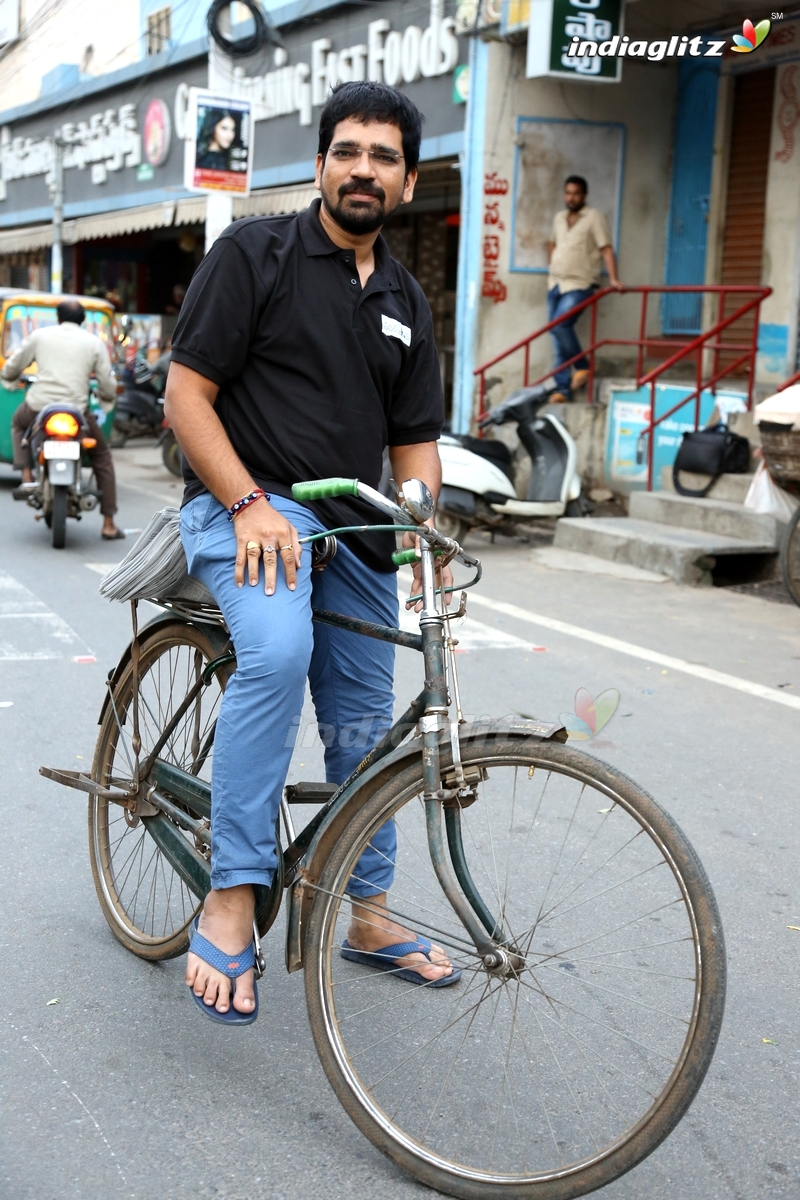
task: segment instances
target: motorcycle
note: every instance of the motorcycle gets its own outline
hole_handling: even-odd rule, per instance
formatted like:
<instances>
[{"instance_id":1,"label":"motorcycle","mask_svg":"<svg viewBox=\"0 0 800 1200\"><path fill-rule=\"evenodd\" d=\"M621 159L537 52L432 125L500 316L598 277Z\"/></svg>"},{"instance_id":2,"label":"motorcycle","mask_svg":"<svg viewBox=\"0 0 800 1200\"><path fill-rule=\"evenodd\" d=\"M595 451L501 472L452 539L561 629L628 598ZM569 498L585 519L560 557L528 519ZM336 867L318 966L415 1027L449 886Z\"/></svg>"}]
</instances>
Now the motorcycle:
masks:
<instances>
[{"instance_id":1,"label":"motorcycle","mask_svg":"<svg viewBox=\"0 0 800 1200\"><path fill-rule=\"evenodd\" d=\"M162 451L162 459L167 469L174 475L181 477L181 452L175 436L164 414L164 392L171 355L167 352L151 365L141 353L122 372L123 391L118 400L110 443L112 449L122 448L131 437L155 436Z\"/></svg>"},{"instance_id":2,"label":"motorcycle","mask_svg":"<svg viewBox=\"0 0 800 1200\"><path fill-rule=\"evenodd\" d=\"M583 516L590 506L583 495L581 481L577 471L577 448L568 431L553 413L539 413L549 403L554 387L540 386L518 389L479 419L479 426L482 430L508 423L516 423L520 446L513 454L504 441L444 433L438 443L442 469L442 484L437 506L437 528L446 535L460 541L471 527L513 533L518 522L542 517ZM530 464L530 475L526 486L523 480L528 459Z\"/></svg>"},{"instance_id":3,"label":"motorcycle","mask_svg":"<svg viewBox=\"0 0 800 1200\"><path fill-rule=\"evenodd\" d=\"M80 410L70 405L51 404L40 411L26 433L23 444L31 447L35 480L31 486L25 485L15 493L15 498L26 502L40 513L51 531L53 548L62 549L66 543L66 524L68 516L80 520L83 513L95 509L100 502L100 493L92 484L92 473L85 474L82 465L83 451L93 449L96 443Z\"/></svg>"}]
</instances>

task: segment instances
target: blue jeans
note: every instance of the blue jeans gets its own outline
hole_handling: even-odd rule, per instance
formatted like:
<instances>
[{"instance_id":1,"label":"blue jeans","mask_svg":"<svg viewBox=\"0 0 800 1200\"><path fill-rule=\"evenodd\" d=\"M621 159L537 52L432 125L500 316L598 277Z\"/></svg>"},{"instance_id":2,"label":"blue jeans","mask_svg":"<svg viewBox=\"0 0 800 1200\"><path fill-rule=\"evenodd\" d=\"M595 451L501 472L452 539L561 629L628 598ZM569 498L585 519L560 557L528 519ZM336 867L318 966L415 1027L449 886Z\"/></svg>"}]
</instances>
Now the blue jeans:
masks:
<instances>
[{"instance_id":1,"label":"blue jeans","mask_svg":"<svg viewBox=\"0 0 800 1200\"><path fill-rule=\"evenodd\" d=\"M574 369L588 369L589 363L585 356L580 357L567 368L559 370L561 364L568 361L581 353L581 346L574 328L579 314L555 327L551 332L555 350L555 370L552 375L559 389L569 396L571 375ZM557 285L548 291L548 321L552 321L594 294L595 287L570 291L562 294Z\"/></svg>"},{"instance_id":2,"label":"blue jeans","mask_svg":"<svg viewBox=\"0 0 800 1200\"><path fill-rule=\"evenodd\" d=\"M235 646L238 666L225 691L215 735L212 776L212 886L216 889L248 883L269 886L277 863L275 828L282 792L299 728L306 678L310 684L320 737L325 745L326 780L341 784L393 722L394 645L312 622L311 605L396 627L398 618L397 578L394 573L384 574L368 569L343 543L324 571L312 574L310 546L304 548L295 592L289 590L279 565L275 594L265 595L262 575L256 587L234 583L235 534L224 507L208 493L189 502L181 512L181 534L190 572L210 589L224 615ZM393 881L396 841L394 822L383 825L359 861L347 890L359 897L387 891ZM324 529L312 511L276 495L271 502L304 536Z\"/></svg>"}]
</instances>

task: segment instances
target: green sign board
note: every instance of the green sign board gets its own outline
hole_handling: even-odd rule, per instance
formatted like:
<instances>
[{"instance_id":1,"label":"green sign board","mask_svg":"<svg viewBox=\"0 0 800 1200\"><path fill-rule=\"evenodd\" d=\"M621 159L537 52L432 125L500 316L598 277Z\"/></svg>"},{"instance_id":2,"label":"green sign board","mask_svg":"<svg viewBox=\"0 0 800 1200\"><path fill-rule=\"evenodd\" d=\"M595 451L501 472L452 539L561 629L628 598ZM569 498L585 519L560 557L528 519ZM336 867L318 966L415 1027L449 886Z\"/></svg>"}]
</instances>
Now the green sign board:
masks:
<instances>
[{"instance_id":1,"label":"green sign board","mask_svg":"<svg viewBox=\"0 0 800 1200\"><path fill-rule=\"evenodd\" d=\"M622 60L617 54L623 23L623 0L531 0L526 73L528 77L546 76L591 81L616 82L621 78ZM584 50L583 54L575 53L576 48Z\"/></svg>"}]
</instances>

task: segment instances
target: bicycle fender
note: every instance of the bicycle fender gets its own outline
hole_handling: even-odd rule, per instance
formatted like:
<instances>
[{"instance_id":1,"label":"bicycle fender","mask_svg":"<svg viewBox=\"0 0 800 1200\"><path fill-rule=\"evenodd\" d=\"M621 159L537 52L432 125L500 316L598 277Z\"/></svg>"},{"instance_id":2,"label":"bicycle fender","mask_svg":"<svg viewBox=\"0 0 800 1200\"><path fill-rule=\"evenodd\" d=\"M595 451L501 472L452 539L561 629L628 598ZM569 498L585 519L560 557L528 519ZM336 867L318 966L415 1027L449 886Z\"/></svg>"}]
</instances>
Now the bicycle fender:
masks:
<instances>
[{"instance_id":1,"label":"bicycle fender","mask_svg":"<svg viewBox=\"0 0 800 1200\"><path fill-rule=\"evenodd\" d=\"M333 847L346 826L372 795L421 755L422 743L420 736L415 736L367 768L344 792L331 801L329 810L315 834L297 871L297 878L289 890L287 920L286 966L289 973L303 968L305 935L315 886L319 882ZM532 738L541 741L567 741L567 731L561 723L514 717L479 720L461 727L460 745L473 748L479 743L507 737ZM440 733L440 745L446 758L450 745L450 726Z\"/></svg>"},{"instance_id":2,"label":"bicycle fender","mask_svg":"<svg viewBox=\"0 0 800 1200\"><path fill-rule=\"evenodd\" d=\"M101 726L110 704L110 694L117 686L125 670L131 661L132 640L124 650L117 665L108 675L108 683L102 704L97 724ZM142 647L150 636L165 625L174 624L183 619L172 610L154 618L139 630L139 640ZM231 637L219 626L209 624L202 626L214 643L220 653L229 642ZM196 623L184 620L188 626Z\"/></svg>"}]
</instances>

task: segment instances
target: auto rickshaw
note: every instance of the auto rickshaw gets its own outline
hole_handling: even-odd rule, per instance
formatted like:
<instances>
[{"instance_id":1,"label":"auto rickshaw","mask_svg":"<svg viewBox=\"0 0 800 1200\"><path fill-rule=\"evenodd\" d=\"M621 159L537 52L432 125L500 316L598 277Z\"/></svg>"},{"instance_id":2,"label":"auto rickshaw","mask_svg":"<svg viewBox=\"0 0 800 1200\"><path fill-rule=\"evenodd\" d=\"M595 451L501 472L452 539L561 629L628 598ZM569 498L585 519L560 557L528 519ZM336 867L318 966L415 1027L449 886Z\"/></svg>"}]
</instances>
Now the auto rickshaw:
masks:
<instances>
[{"instance_id":1,"label":"auto rickshaw","mask_svg":"<svg viewBox=\"0 0 800 1200\"><path fill-rule=\"evenodd\" d=\"M112 305L97 297L63 295L11 288L0 288L0 369L30 334L43 326L57 323L56 307L63 299L79 300L86 312L86 319L82 327L100 338L106 344L112 364L116 362L118 334ZM6 382L0 378L0 462L13 463L11 425L13 414L25 397L26 385L16 382ZM89 404L104 432L110 432L113 425L114 413L103 413L92 394ZM37 374L35 362L25 372L26 376Z\"/></svg>"}]
</instances>

